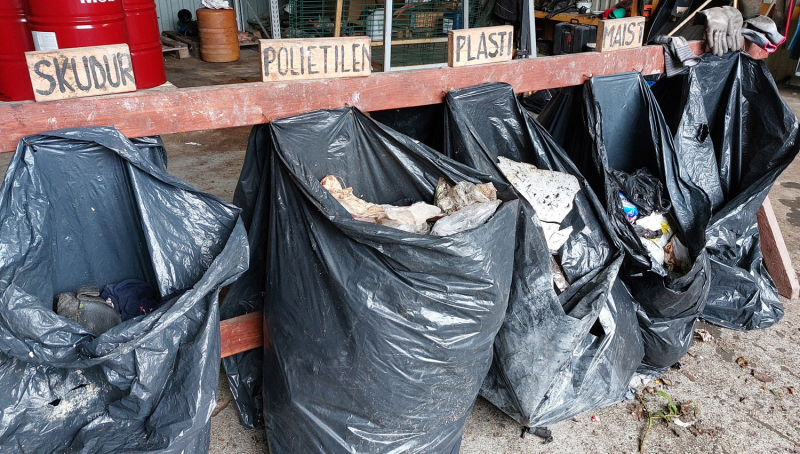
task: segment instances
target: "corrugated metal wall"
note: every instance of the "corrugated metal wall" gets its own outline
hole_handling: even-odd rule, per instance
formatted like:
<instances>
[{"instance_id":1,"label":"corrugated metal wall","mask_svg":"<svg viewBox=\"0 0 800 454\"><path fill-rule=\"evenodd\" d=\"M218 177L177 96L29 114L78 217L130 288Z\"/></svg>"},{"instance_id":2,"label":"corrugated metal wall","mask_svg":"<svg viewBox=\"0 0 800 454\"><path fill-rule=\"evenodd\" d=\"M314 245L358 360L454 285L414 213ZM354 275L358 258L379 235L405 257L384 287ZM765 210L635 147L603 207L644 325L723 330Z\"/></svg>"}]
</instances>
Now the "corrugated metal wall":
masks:
<instances>
[{"instance_id":1,"label":"corrugated metal wall","mask_svg":"<svg viewBox=\"0 0 800 454\"><path fill-rule=\"evenodd\" d=\"M155 0L159 19L159 24L161 31L168 30L177 30L177 14L179 10L184 9L191 10L194 17L197 9L201 7L201 0ZM241 0L245 20L253 16L247 5L247 1L257 11L260 16L269 14L268 0ZM229 1L232 5L234 1Z\"/></svg>"}]
</instances>

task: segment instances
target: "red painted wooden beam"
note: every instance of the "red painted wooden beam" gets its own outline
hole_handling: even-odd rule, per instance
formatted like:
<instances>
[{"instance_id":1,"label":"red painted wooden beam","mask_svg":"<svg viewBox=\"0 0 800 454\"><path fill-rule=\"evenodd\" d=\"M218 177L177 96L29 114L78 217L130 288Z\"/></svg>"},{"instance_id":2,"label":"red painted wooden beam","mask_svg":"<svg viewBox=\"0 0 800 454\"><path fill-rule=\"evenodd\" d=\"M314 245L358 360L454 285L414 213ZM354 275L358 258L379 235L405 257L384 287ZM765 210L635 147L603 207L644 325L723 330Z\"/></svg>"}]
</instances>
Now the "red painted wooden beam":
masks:
<instances>
[{"instance_id":1,"label":"red painted wooden beam","mask_svg":"<svg viewBox=\"0 0 800 454\"><path fill-rule=\"evenodd\" d=\"M264 345L262 322L262 311L257 312L225 320L220 322L221 352L221 357L223 358L252 349L260 347Z\"/></svg>"},{"instance_id":2,"label":"red painted wooden beam","mask_svg":"<svg viewBox=\"0 0 800 454\"><path fill-rule=\"evenodd\" d=\"M306 81L283 83L253 83L166 90L161 89L143 90L135 93L39 103L33 102L0 103L0 152L14 151L19 139L25 136L55 129L88 126L115 125L125 136L132 137L224 128L264 123L273 119L319 109L353 106L365 111L382 110L440 103L448 91L488 82L507 82L518 92L583 84L590 77L638 70L646 75L663 72L664 60L662 46L646 46L641 48L604 53L586 53L519 60L511 62L459 68L445 68L379 73L364 78ZM701 53L703 42L691 42L695 53ZM757 47L751 53L757 58L763 58Z\"/></svg>"},{"instance_id":3,"label":"red painted wooden beam","mask_svg":"<svg viewBox=\"0 0 800 454\"><path fill-rule=\"evenodd\" d=\"M797 274L792 265L790 255L785 243L769 197L767 197L759 210L757 214L762 252L763 262L774 281L780 295L790 299L800 297L800 285Z\"/></svg>"}]
</instances>

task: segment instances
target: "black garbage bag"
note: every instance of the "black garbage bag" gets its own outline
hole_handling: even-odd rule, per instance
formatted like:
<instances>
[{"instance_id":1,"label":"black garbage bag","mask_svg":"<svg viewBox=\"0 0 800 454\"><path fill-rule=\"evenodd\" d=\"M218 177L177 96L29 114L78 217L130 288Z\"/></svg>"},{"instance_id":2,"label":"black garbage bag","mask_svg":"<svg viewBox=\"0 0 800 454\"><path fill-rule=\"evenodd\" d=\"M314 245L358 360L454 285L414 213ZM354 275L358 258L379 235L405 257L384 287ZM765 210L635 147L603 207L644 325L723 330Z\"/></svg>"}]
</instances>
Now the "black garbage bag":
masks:
<instances>
[{"instance_id":1,"label":"black garbage bag","mask_svg":"<svg viewBox=\"0 0 800 454\"><path fill-rule=\"evenodd\" d=\"M250 202L250 239L260 238L253 248L250 273L233 285L224 304L251 306L262 293L266 340L262 378L249 376L252 367L239 360L233 387L244 383L237 395L246 414L252 415L253 408L246 405L258 402L248 384L262 381L265 425L271 453L405 452L458 453L464 424L492 361L492 343L503 321L510 287L519 203L513 191L500 181L494 182L504 203L484 225L449 237L418 235L354 219L318 181L329 174L338 177L361 198L376 203L401 204L433 200L437 180L484 182L481 174L377 123L357 110L340 109L299 115L254 128L239 189L239 200ZM239 304L235 295L251 295Z\"/></svg>"},{"instance_id":2,"label":"black garbage bag","mask_svg":"<svg viewBox=\"0 0 800 454\"><path fill-rule=\"evenodd\" d=\"M269 143L269 127L254 127L249 135L247 152L234 194L233 203L241 209L241 218L248 234L248 242L250 249L249 267L236 282L231 285L220 306L220 318L224 320L262 310L266 291L264 281L267 265L267 236L261 231L269 227L269 214L270 204L263 201L269 200L269 184L262 184L262 178L269 178L268 170L270 147L260 145ZM239 414L241 424L248 429L264 428L262 384L263 348L257 348L224 358L222 362L233 398Z\"/></svg>"},{"instance_id":3,"label":"black garbage bag","mask_svg":"<svg viewBox=\"0 0 800 454\"><path fill-rule=\"evenodd\" d=\"M583 86L561 91L538 118L564 149L601 199L611 225L626 254L621 275L640 307L639 320L645 347L645 355L640 372L658 374L681 358L691 345L694 322L702 312L709 286L708 259L701 236L710 215L702 209L709 203L706 194L687 176L682 168L667 125L646 82L637 72L593 78ZM694 264L684 276L673 276L643 245L623 210L619 194L623 189L612 172L616 169L630 174L642 168L648 169L665 187L672 205L670 212L676 232L688 249Z\"/></svg>"},{"instance_id":4,"label":"black garbage bag","mask_svg":"<svg viewBox=\"0 0 800 454\"><path fill-rule=\"evenodd\" d=\"M648 216L654 212L663 213L668 212L672 206L663 184L646 168L636 169L632 174L628 174L619 170L611 169L612 175L629 200L638 207L639 216Z\"/></svg>"},{"instance_id":5,"label":"black garbage bag","mask_svg":"<svg viewBox=\"0 0 800 454\"><path fill-rule=\"evenodd\" d=\"M428 105L369 112L370 117L396 131L420 142L436 150L441 150L444 145L444 138L442 122L444 108L443 104Z\"/></svg>"},{"instance_id":6,"label":"black garbage bag","mask_svg":"<svg viewBox=\"0 0 800 454\"><path fill-rule=\"evenodd\" d=\"M558 89L545 89L536 91L531 94L525 94L518 97L521 106L527 110L537 114L541 113L541 112L553 97L558 93Z\"/></svg>"},{"instance_id":7,"label":"black garbage bag","mask_svg":"<svg viewBox=\"0 0 800 454\"><path fill-rule=\"evenodd\" d=\"M764 62L753 59L742 51L718 57L711 54L702 55L700 64L692 68L688 75L662 80L652 88L675 137L675 145L684 159L682 166L690 177L708 194L709 204L702 208L712 216L705 232L705 245L709 254L712 282L703 316L709 322L732 329L754 329L768 327L780 320L784 312L773 281L763 265L756 214L776 179L795 157L800 149L797 119L783 100Z\"/></svg>"},{"instance_id":8,"label":"black garbage bag","mask_svg":"<svg viewBox=\"0 0 800 454\"><path fill-rule=\"evenodd\" d=\"M575 176L581 185L572 209L560 226L573 228L571 235L559 252L561 265L570 287L558 296L554 290L549 254L535 210L525 199L521 199L524 215L517 227L517 244L509 305L504 323L495 341L495 358L481 392L484 397L526 427L546 426L588 410L612 404L623 399L644 352L636 315L637 307L626 288L617 277L623 254L615 242L605 212L588 184L548 133L518 104L510 85L492 83L450 92L446 99L447 113L448 155L497 179L506 180L497 164L498 156Z\"/></svg>"},{"instance_id":9,"label":"black garbage bag","mask_svg":"<svg viewBox=\"0 0 800 454\"><path fill-rule=\"evenodd\" d=\"M158 136L153 136L149 137L145 137L128 139L144 154L144 157L152 162L159 169L166 172L168 164L166 150L160 137Z\"/></svg>"},{"instance_id":10,"label":"black garbage bag","mask_svg":"<svg viewBox=\"0 0 800 454\"><path fill-rule=\"evenodd\" d=\"M0 446L15 452L207 452L209 442L211 413L215 407L219 372L219 319L216 299L220 287L232 281L247 268L248 248L238 209L165 173L116 129L107 127L62 130L22 138L0 189L0 333ZM131 278L147 281L164 296L179 290L189 289L151 313L123 323L96 337L74 321L53 312L53 297L87 283L101 286Z\"/></svg>"}]
</instances>

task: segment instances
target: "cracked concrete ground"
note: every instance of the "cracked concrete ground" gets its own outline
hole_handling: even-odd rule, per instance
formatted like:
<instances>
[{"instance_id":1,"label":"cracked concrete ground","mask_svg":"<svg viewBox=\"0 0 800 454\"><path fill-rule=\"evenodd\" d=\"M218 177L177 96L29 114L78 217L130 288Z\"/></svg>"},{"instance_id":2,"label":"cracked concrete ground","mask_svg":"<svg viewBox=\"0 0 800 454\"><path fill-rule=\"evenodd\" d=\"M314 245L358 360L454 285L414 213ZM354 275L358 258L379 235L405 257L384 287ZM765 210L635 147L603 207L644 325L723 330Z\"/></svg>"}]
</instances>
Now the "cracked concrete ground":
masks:
<instances>
[{"instance_id":1,"label":"cracked concrete ground","mask_svg":"<svg viewBox=\"0 0 800 454\"><path fill-rule=\"evenodd\" d=\"M656 422L646 437L647 452L683 452L734 453L743 452L800 453L800 307L800 301L785 302L786 315L778 325L762 331L739 332L703 325L714 337L706 342L697 341L683 361L681 370L670 370L660 383L650 385L656 390L662 390L679 403L694 402L699 413L695 418L693 406L690 419L699 419L700 423L690 428ZM546 446L534 436L520 438L520 426L479 397L467 422L461 452L465 454L490 453L601 452L636 453L647 424L635 401L626 401L552 425L554 441ZM249 127L177 134L163 137L168 153L170 172L200 189L231 200L244 157ZM266 436L262 430L245 431L241 427L223 374L220 381L219 403L224 407L212 420L211 453L267 453ZM204 63L196 59L167 61L169 80L178 87L250 81L257 76L257 53L246 49L239 64L230 66ZM800 265L800 161L795 161L776 183L770 195L784 237L796 268ZM794 111L800 114L800 90L782 88L783 95ZM665 400L656 394L645 393L645 401L652 412L664 406ZM5 169L11 154L0 155L0 168ZM736 363L740 356L745 367Z\"/></svg>"}]
</instances>

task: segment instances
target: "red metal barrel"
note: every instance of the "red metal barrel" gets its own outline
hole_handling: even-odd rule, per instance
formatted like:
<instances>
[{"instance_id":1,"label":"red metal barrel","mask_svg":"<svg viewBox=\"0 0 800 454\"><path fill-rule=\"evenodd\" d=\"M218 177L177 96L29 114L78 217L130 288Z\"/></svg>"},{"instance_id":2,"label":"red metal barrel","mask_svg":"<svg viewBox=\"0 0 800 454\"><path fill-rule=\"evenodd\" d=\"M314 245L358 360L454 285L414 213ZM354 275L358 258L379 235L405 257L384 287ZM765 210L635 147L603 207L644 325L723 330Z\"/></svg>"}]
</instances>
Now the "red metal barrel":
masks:
<instances>
[{"instance_id":1,"label":"red metal barrel","mask_svg":"<svg viewBox=\"0 0 800 454\"><path fill-rule=\"evenodd\" d=\"M0 101L13 101L34 99L33 94L24 52L34 50L34 46L26 19L22 0L1 0L0 5Z\"/></svg>"},{"instance_id":2,"label":"red metal barrel","mask_svg":"<svg viewBox=\"0 0 800 454\"><path fill-rule=\"evenodd\" d=\"M138 88L151 88L162 84L166 82L165 66L162 52L155 0L123 0L128 38L128 42L132 56L133 67Z\"/></svg>"},{"instance_id":3,"label":"red metal barrel","mask_svg":"<svg viewBox=\"0 0 800 454\"><path fill-rule=\"evenodd\" d=\"M59 49L127 43L124 12L122 0L27 0L29 25L34 36L34 43L56 44ZM51 41L54 37L56 42Z\"/></svg>"}]
</instances>

